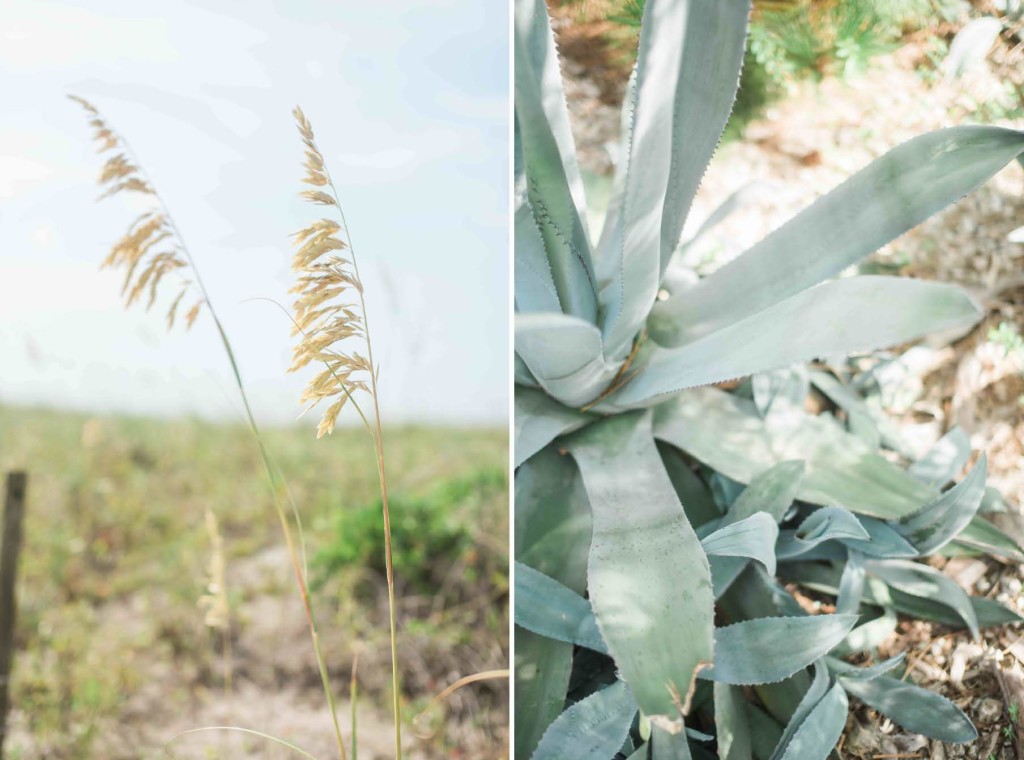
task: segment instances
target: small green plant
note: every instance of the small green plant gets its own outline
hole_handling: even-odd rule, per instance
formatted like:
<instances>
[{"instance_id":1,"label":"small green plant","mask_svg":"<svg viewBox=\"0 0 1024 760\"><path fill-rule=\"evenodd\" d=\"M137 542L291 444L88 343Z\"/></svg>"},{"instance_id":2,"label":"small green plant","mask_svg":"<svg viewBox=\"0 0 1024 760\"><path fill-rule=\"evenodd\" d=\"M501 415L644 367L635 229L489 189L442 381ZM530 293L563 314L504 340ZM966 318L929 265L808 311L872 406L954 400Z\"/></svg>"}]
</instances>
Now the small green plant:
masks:
<instances>
[{"instance_id":1,"label":"small green plant","mask_svg":"<svg viewBox=\"0 0 1024 760\"><path fill-rule=\"evenodd\" d=\"M976 187L1024 151L1024 132L988 127L959 127L920 136L883 156L740 256L702 279L687 267L681 234L692 199L729 117L742 64L750 4L743 0L648 0L643 11L637 65L623 108L623 152L602 233L592 241L546 6L539 0L517 0L515 16L515 465L516 754L524 760L594 757L825 760L840 739L851 695L910 730L947 742L971 742L978 732L954 703L898 677L903 657L880 660L877 648L905 614L969 630L1020 620L1012 610L967 593L920 558L934 554L989 553L1021 560L1024 554L1015 542L979 515L987 489L985 456L950 489L971 453L963 432L954 429L930 454L896 465L877 449L905 450L845 375L804 365L818 358L863 354L946 328L972 326L982 313L966 293L950 285L886 276L838 277L844 270ZM835 405L822 415L809 414L803 406L812 386ZM827 600L807 609L785 584Z\"/></svg>"},{"instance_id":2,"label":"small green plant","mask_svg":"<svg viewBox=\"0 0 1024 760\"><path fill-rule=\"evenodd\" d=\"M1003 321L995 328L990 329L987 335L989 341L998 345L1003 348L1005 357L1017 352L1024 352L1024 339L1016 327L1007 322Z\"/></svg>"},{"instance_id":3,"label":"small green plant","mask_svg":"<svg viewBox=\"0 0 1024 760\"><path fill-rule=\"evenodd\" d=\"M423 495L396 495L392 501L396 517L391 526L395 548L394 565L397 576L419 594L455 593L457 588L444 592L445 581L452 568L462 565L466 569L460 574L462 582L473 583L474 575L482 570L481 551L473 527L481 517L485 503L500 497L507 487L507 477L503 471L490 469L438 483ZM332 575L346 570L373 571L384 574L386 569L379 551L379 522L382 506L379 501L361 507L339 510L334 518L333 540L313 557L313 567L320 583ZM455 603L466 599L448 598L446 604ZM430 561L443 556L445 562Z\"/></svg>"}]
</instances>

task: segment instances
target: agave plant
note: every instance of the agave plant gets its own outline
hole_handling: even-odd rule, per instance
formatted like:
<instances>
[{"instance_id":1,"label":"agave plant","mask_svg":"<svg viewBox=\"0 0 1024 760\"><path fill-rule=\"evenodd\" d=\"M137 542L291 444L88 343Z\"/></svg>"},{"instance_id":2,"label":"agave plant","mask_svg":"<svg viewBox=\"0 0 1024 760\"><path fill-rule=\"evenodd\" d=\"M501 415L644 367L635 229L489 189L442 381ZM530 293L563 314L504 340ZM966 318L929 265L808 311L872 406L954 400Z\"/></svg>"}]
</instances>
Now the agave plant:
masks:
<instances>
[{"instance_id":1,"label":"agave plant","mask_svg":"<svg viewBox=\"0 0 1024 760\"><path fill-rule=\"evenodd\" d=\"M946 699L898 678L901 658L877 662L877 648L903 613L977 631L1019 618L991 600L973 598L919 558L935 553L986 552L1022 560L1020 547L977 514L997 497L987 487L984 457L951 489L971 453L962 432L954 430L918 461L844 374L803 366L811 360L865 353L941 330L967 329L982 316L977 305L957 287L896 277L838 276L867 255L972 190L1024 151L1024 133L991 127L960 127L923 135L883 156L749 250L701 280L686 271L682 230L691 202L731 110L744 51L749 0L647 0L642 21L637 64L623 107L623 155L600 237L591 239L550 23L542 0L517 0L515 12L515 163L516 757L525 759L722 757L824 760L843 732L850 694L913 732L950 742L969 742L978 735L967 716ZM834 599L834 614L808 614L782 580ZM812 385L844 415L807 413L803 403ZM750 376L731 392L713 385ZM901 467L880 446L906 456Z\"/></svg>"}]
</instances>

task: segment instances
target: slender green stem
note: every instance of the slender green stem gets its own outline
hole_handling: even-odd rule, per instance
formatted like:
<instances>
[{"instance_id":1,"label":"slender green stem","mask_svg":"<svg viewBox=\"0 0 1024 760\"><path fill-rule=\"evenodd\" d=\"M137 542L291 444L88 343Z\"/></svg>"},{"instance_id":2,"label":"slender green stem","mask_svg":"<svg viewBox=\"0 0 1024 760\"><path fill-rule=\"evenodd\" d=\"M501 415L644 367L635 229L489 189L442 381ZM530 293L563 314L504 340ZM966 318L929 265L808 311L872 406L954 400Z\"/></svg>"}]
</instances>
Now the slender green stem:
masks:
<instances>
[{"instance_id":1,"label":"slender green stem","mask_svg":"<svg viewBox=\"0 0 1024 760\"><path fill-rule=\"evenodd\" d=\"M352 261L356 281L360 284L358 289L369 365L375 428L373 437L377 456L377 464L383 514L386 570L389 608L390 643L391 647L393 703L396 760L402 759L401 721L401 699L397 636L397 619L392 552L392 539L385 464L385 456L378 396L377 369L374 359L368 317L359 269L349 227L335 186L326 167L325 172L340 215Z\"/></svg>"}]
</instances>

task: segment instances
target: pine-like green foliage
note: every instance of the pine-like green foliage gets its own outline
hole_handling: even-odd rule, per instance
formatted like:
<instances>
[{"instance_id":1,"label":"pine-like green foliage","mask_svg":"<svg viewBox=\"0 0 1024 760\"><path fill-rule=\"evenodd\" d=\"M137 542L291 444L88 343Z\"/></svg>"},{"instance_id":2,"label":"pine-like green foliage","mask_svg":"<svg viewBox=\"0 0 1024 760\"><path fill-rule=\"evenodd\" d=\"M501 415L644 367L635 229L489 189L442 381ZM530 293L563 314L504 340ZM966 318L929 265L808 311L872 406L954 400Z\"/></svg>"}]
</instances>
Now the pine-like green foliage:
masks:
<instances>
[{"instance_id":1,"label":"pine-like green foliage","mask_svg":"<svg viewBox=\"0 0 1024 760\"><path fill-rule=\"evenodd\" d=\"M875 250L975 188L1024 151L1024 133L990 127L960 127L920 136L886 154L729 264L701 279L688 265L682 232L690 204L731 111L744 53L749 0L646 0L637 67L625 100L622 161L600 238L592 240L546 6L539 0L517 0L515 18L515 336L516 757L524 759L721 757L730 759L825 760L841 737L851 695L911 730L948 742L970 742L978 735L967 716L944 698L885 674L901 670L901 657L878 663L877 649L904 614L971 631L1019 620L1017 614L989 600L972 598L920 558L938 553L984 552L1021 560L1021 547L980 516L999 496L987 486L984 456L950 488L972 456L966 437L955 428L923 457L906 444L878 404L882 373L853 374L844 364L807 365L816 359L865 354L940 330L970 328L982 314L969 296L954 286L886 276L836 277ZM786 588L792 582L825 603L806 609ZM810 395L827 401L818 415L804 408Z\"/></svg>"}]
</instances>

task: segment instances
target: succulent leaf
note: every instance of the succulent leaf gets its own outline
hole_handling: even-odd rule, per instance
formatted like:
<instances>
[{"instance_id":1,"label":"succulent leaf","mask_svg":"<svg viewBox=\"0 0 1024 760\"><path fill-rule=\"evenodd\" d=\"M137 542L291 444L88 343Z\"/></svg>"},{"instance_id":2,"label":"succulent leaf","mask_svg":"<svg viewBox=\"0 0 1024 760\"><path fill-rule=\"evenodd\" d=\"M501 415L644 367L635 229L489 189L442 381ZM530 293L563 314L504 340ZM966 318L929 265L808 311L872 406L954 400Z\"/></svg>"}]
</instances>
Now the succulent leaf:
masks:
<instances>
[{"instance_id":1,"label":"succulent leaf","mask_svg":"<svg viewBox=\"0 0 1024 760\"><path fill-rule=\"evenodd\" d=\"M623 245L611 250L619 256L618 278L602 290L603 326L609 357L624 356L648 316L664 271L677 245L692 199L731 112L744 52L749 0L648 0L644 9L637 59L636 91L621 219Z\"/></svg>"},{"instance_id":2,"label":"succulent leaf","mask_svg":"<svg viewBox=\"0 0 1024 760\"><path fill-rule=\"evenodd\" d=\"M848 709L848 700L845 692L839 684L835 684L813 708L795 732L781 756L779 760L825 760L830 756L840 737L845 726Z\"/></svg>"},{"instance_id":3,"label":"succulent leaf","mask_svg":"<svg viewBox=\"0 0 1024 760\"><path fill-rule=\"evenodd\" d=\"M767 306L764 310L688 342L668 348L649 342L637 361L638 375L608 400L609 408L627 409L648 406L686 388L707 385L819 358L863 353L916 339L930 332L969 326L980 320L982 313L966 292L956 286L908 278L863 276L825 282Z\"/></svg>"},{"instance_id":4,"label":"succulent leaf","mask_svg":"<svg viewBox=\"0 0 1024 760\"><path fill-rule=\"evenodd\" d=\"M961 482L926 505L919 511L900 520L894 527L923 555L932 554L956 537L972 520L979 509L984 492L987 469L987 459L984 452L975 466Z\"/></svg>"},{"instance_id":5,"label":"succulent leaf","mask_svg":"<svg viewBox=\"0 0 1024 760\"><path fill-rule=\"evenodd\" d=\"M806 471L796 497L814 504L838 504L855 512L886 518L897 518L915 511L932 499L936 493L889 462L828 419L803 413L788 415L770 425L760 418L751 402L714 388L700 388L690 390L659 406L655 412L655 436L693 456L713 469L743 483L749 483L758 473L787 458L805 461Z\"/></svg>"},{"instance_id":6,"label":"succulent leaf","mask_svg":"<svg viewBox=\"0 0 1024 760\"><path fill-rule=\"evenodd\" d=\"M701 678L737 685L747 685L777 682L801 670L826 654L848 634L857 621L857 615L822 615L816 616L763 618L745 621L715 629L715 659L713 667L701 673Z\"/></svg>"},{"instance_id":7,"label":"succulent leaf","mask_svg":"<svg viewBox=\"0 0 1024 760\"><path fill-rule=\"evenodd\" d=\"M869 541L870 536L854 514L841 507L833 506L819 508L802 521L799 527L794 531L785 531L781 534L777 551L778 558L788 560L803 554L826 541L851 540Z\"/></svg>"},{"instance_id":8,"label":"succulent leaf","mask_svg":"<svg viewBox=\"0 0 1024 760\"><path fill-rule=\"evenodd\" d=\"M721 528L702 539L701 543L706 554L710 556L753 559L761 563L769 573L775 574L775 544L778 533L778 527L772 516L765 512L760 512L749 517Z\"/></svg>"},{"instance_id":9,"label":"succulent leaf","mask_svg":"<svg viewBox=\"0 0 1024 760\"><path fill-rule=\"evenodd\" d=\"M933 568L926 565L900 560L879 561L873 560L865 563L865 569L871 575L881 580L894 589L910 595L932 600L950 608L961 617L976 639L979 635L979 622L969 597L954 581Z\"/></svg>"},{"instance_id":10,"label":"succulent leaf","mask_svg":"<svg viewBox=\"0 0 1024 760\"><path fill-rule=\"evenodd\" d=\"M906 653L902 652L895 656L869 667L857 667L840 660L829 657L825 657L825 662L831 672L850 678L865 680L871 680L891 671L900 666L906 658Z\"/></svg>"},{"instance_id":11,"label":"succulent leaf","mask_svg":"<svg viewBox=\"0 0 1024 760\"><path fill-rule=\"evenodd\" d=\"M714 703L719 757L723 760L752 760L751 738L745 706L746 702L741 687L717 682L714 685Z\"/></svg>"},{"instance_id":12,"label":"succulent leaf","mask_svg":"<svg viewBox=\"0 0 1024 760\"><path fill-rule=\"evenodd\" d=\"M516 475L515 502L515 546L517 559L533 566L578 593L582 593L586 583L586 565L591 533L590 509L576 468L570 458L561 456L549 448L537 454L519 468ZM515 760L527 760L550 724L563 710L571 672L573 646L518 628L515 632Z\"/></svg>"},{"instance_id":13,"label":"succulent leaf","mask_svg":"<svg viewBox=\"0 0 1024 760\"><path fill-rule=\"evenodd\" d=\"M654 724L652 731L651 740L652 758L659 760L692 760L692 756L687 738L687 732L672 733Z\"/></svg>"},{"instance_id":14,"label":"succulent leaf","mask_svg":"<svg viewBox=\"0 0 1024 760\"><path fill-rule=\"evenodd\" d=\"M794 736L806 718L829 690L829 679L827 669L822 662L814 662L814 677L800 699L783 731L771 756L771 760L778 760L785 751Z\"/></svg>"},{"instance_id":15,"label":"succulent leaf","mask_svg":"<svg viewBox=\"0 0 1024 760\"><path fill-rule=\"evenodd\" d=\"M592 760L596 758L612 758L623 745L637 711L637 705L625 683L618 681L566 709L547 729L532 756L532 760Z\"/></svg>"},{"instance_id":16,"label":"succulent leaf","mask_svg":"<svg viewBox=\"0 0 1024 760\"><path fill-rule=\"evenodd\" d=\"M925 455L908 467L908 473L931 486L939 487L954 479L966 464L971 454L970 440L964 430L958 426L951 429L928 450Z\"/></svg>"},{"instance_id":17,"label":"succulent leaf","mask_svg":"<svg viewBox=\"0 0 1024 760\"><path fill-rule=\"evenodd\" d=\"M857 614L864 594L866 576L863 561L863 555L854 550L850 550L841 576L837 595L836 612L840 614Z\"/></svg>"},{"instance_id":18,"label":"succulent leaf","mask_svg":"<svg viewBox=\"0 0 1024 760\"><path fill-rule=\"evenodd\" d=\"M588 568L588 589L599 627L619 670L646 715L678 717L685 706L697 670L712 659L713 605L709 567L698 539L688 521L662 465L651 434L650 413L621 415L594 424L566 439L566 446L579 466L592 507L593 535Z\"/></svg>"},{"instance_id":19,"label":"succulent leaf","mask_svg":"<svg viewBox=\"0 0 1024 760\"><path fill-rule=\"evenodd\" d=\"M553 400L550 396L538 390L520 387L515 393L514 402L514 466L518 467L557 437L579 428L586 424L588 420L586 416Z\"/></svg>"},{"instance_id":20,"label":"succulent leaf","mask_svg":"<svg viewBox=\"0 0 1024 760\"><path fill-rule=\"evenodd\" d=\"M1024 552L1016 541L1008 536L995 525L980 517L975 516L971 521L957 536L957 542L981 552L1005 557L1013 561L1019 562L1024 561Z\"/></svg>"},{"instance_id":21,"label":"succulent leaf","mask_svg":"<svg viewBox=\"0 0 1024 760\"><path fill-rule=\"evenodd\" d=\"M656 306L649 324L654 339L664 346L679 346L761 312L780 302L837 274L973 190L1024 151L1024 132L988 126L962 126L921 135L891 150L792 219L765 239L691 289Z\"/></svg>"},{"instance_id":22,"label":"succulent leaf","mask_svg":"<svg viewBox=\"0 0 1024 760\"><path fill-rule=\"evenodd\" d=\"M880 676L869 680L845 677L839 679L842 686L847 692L892 720L907 730L946 742L963 743L974 741L978 736L977 731L967 716L955 705L945 698L912 684L885 676Z\"/></svg>"},{"instance_id":23,"label":"succulent leaf","mask_svg":"<svg viewBox=\"0 0 1024 760\"><path fill-rule=\"evenodd\" d=\"M515 117L528 199L544 243L553 280L564 312L592 322L596 318L597 304L586 219L583 186L578 170L564 93L562 92L557 53L546 6L542 0L518 0L515 4L514 34L515 70Z\"/></svg>"},{"instance_id":24,"label":"succulent leaf","mask_svg":"<svg viewBox=\"0 0 1024 760\"><path fill-rule=\"evenodd\" d=\"M598 629L590 603L585 599L557 581L517 561L514 566L515 590L515 604L514 617L516 624L536 633L565 642L578 644L602 653L607 653L607 647Z\"/></svg>"}]
</instances>

